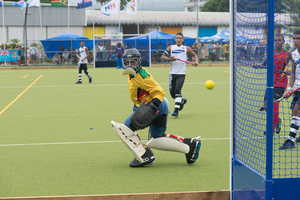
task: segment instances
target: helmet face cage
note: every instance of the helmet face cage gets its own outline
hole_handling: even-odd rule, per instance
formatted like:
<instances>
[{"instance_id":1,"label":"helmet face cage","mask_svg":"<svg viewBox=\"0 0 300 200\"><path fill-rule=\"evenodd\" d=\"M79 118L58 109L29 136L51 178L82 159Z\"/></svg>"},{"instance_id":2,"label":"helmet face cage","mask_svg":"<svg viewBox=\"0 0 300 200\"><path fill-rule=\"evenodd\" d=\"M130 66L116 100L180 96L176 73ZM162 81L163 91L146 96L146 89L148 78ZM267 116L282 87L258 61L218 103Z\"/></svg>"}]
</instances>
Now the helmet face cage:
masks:
<instances>
[{"instance_id":1,"label":"helmet face cage","mask_svg":"<svg viewBox=\"0 0 300 200\"><path fill-rule=\"evenodd\" d=\"M125 51L123 56L123 60L124 68L125 69L129 67L133 68L137 73L141 68L141 56L139 52L137 51L139 50L133 49L129 49Z\"/></svg>"}]
</instances>

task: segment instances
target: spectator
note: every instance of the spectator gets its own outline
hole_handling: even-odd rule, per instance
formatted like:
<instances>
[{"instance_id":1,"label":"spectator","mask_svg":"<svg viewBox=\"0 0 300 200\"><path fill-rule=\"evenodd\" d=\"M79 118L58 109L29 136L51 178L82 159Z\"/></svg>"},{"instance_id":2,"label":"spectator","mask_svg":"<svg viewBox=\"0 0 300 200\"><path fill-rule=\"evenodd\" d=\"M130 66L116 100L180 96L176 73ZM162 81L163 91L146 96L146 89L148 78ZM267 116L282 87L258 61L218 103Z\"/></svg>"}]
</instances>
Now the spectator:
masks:
<instances>
[{"instance_id":1,"label":"spectator","mask_svg":"<svg viewBox=\"0 0 300 200\"><path fill-rule=\"evenodd\" d=\"M123 60L122 60L124 52L124 48L121 46L121 42L118 42L116 48L115 47L115 52L117 59L117 69L122 69L123 67Z\"/></svg>"},{"instance_id":2,"label":"spectator","mask_svg":"<svg viewBox=\"0 0 300 200\"><path fill-rule=\"evenodd\" d=\"M39 61L38 59L39 64L42 64L44 59L44 57L43 50L41 50L39 54Z\"/></svg>"},{"instance_id":3,"label":"spectator","mask_svg":"<svg viewBox=\"0 0 300 200\"><path fill-rule=\"evenodd\" d=\"M259 42L259 60L263 60L264 59L265 49L265 45L261 42Z\"/></svg>"},{"instance_id":4,"label":"spectator","mask_svg":"<svg viewBox=\"0 0 300 200\"><path fill-rule=\"evenodd\" d=\"M36 65L36 56L37 50L34 44L32 42L30 49L30 56L32 63L30 63Z\"/></svg>"},{"instance_id":5,"label":"spectator","mask_svg":"<svg viewBox=\"0 0 300 200\"><path fill-rule=\"evenodd\" d=\"M59 56L58 52L56 52L53 58L53 64L59 64Z\"/></svg>"},{"instance_id":6,"label":"spectator","mask_svg":"<svg viewBox=\"0 0 300 200\"><path fill-rule=\"evenodd\" d=\"M200 61L205 61L205 59L206 55L205 57L206 51L206 47L203 42L202 44L201 42L200 49Z\"/></svg>"},{"instance_id":7,"label":"spectator","mask_svg":"<svg viewBox=\"0 0 300 200\"><path fill-rule=\"evenodd\" d=\"M28 47L27 50L27 64L28 66L31 59L30 49Z\"/></svg>"},{"instance_id":8,"label":"spectator","mask_svg":"<svg viewBox=\"0 0 300 200\"><path fill-rule=\"evenodd\" d=\"M216 40L214 43L214 52L215 60L218 61L219 61L220 55L221 46Z\"/></svg>"},{"instance_id":9,"label":"spectator","mask_svg":"<svg viewBox=\"0 0 300 200\"><path fill-rule=\"evenodd\" d=\"M88 59L88 63L90 64L93 63L93 53L90 49L90 47L88 47L88 49L89 55L87 59Z\"/></svg>"},{"instance_id":10,"label":"spectator","mask_svg":"<svg viewBox=\"0 0 300 200\"><path fill-rule=\"evenodd\" d=\"M212 61L213 63L214 59L214 46L211 41L207 47L208 49L209 56L208 60Z\"/></svg>"},{"instance_id":11,"label":"spectator","mask_svg":"<svg viewBox=\"0 0 300 200\"><path fill-rule=\"evenodd\" d=\"M228 41L225 45L225 60L228 61L229 61L229 57L230 45Z\"/></svg>"},{"instance_id":12,"label":"spectator","mask_svg":"<svg viewBox=\"0 0 300 200\"><path fill-rule=\"evenodd\" d=\"M254 60L257 61L258 61L259 51L259 47L257 43L258 42L255 42L253 47L254 53Z\"/></svg>"},{"instance_id":13,"label":"spectator","mask_svg":"<svg viewBox=\"0 0 300 200\"><path fill-rule=\"evenodd\" d=\"M69 57L69 53L65 48L62 54L62 59L61 64L65 64Z\"/></svg>"},{"instance_id":14,"label":"spectator","mask_svg":"<svg viewBox=\"0 0 300 200\"><path fill-rule=\"evenodd\" d=\"M98 41L96 46L98 47L96 47L97 51L97 61L101 61L105 58L103 56L105 48L106 47L104 47L102 42Z\"/></svg>"},{"instance_id":15,"label":"spectator","mask_svg":"<svg viewBox=\"0 0 300 200\"><path fill-rule=\"evenodd\" d=\"M77 63L76 51L75 48L74 48L70 46L69 49L69 62L74 64L78 64Z\"/></svg>"},{"instance_id":16,"label":"spectator","mask_svg":"<svg viewBox=\"0 0 300 200\"><path fill-rule=\"evenodd\" d=\"M62 56L65 49L64 45L61 45L60 54L60 59L61 63L63 60L63 56Z\"/></svg>"},{"instance_id":17,"label":"spectator","mask_svg":"<svg viewBox=\"0 0 300 200\"><path fill-rule=\"evenodd\" d=\"M19 46L19 50L20 60L20 64L24 64L25 60L24 55L24 46L23 48L20 44Z\"/></svg>"},{"instance_id":18,"label":"spectator","mask_svg":"<svg viewBox=\"0 0 300 200\"><path fill-rule=\"evenodd\" d=\"M142 58L142 60L148 60L149 59L148 56L148 52L149 48L148 50L148 45L145 45L143 42L142 44L141 51L140 51Z\"/></svg>"}]
</instances>

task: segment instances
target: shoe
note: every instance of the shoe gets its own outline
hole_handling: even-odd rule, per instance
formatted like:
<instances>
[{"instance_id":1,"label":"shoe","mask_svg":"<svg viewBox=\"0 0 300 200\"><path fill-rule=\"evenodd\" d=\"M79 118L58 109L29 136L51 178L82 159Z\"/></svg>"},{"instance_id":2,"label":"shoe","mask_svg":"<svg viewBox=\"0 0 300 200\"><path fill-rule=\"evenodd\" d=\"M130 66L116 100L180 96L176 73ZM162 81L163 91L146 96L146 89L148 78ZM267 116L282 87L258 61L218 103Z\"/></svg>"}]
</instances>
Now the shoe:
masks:
<instances>
[{"instance_id":1,"label":"shoe","mask_svg":"<svg viewBox=\"0 0 300 200\"><path fill-rule=\"evenodd\" d=\"M180 106L179 111L181 111L186 103L187 103L187 99L186 98L182 98L182 100Z\"/></svg>"},{"instance_id":2,"label":"shoe","mask_svg":"<svg viewBox=\"0 0 300 200\"><path fill-rule=\"evenodd\" d=\"M282 121L281 118L278 118L278 121L275 127L275 131L274 129L275 133L279 134L280 133Z\"/></svg>"},{"instance_id":3,"label":"shoe","mask_svg":"<svg viewBox=\"0 0 300 200\"><path fill-rule=\"evenodd\" d=\"M296 140L297 143L300 143L300 135Z\"/></svg>"},{"instance_id":4,"label":"shoe","mask_svg":"<svg viewBox=\"0 0 300 200\"><path fill-rule=\"evenodd\" d=\"M89 79L89 83L92 83L92 77L90 75Z\"/></svg>"},{"instance_id":5,"label":"shoe","mask_svg":"<svg viewBox=\"0 0 300 200\"><path fill-rule=\"evenodd\" d=\"M179 111L175 109L173 113L172 112L172 116L177 117L178 117L179 113Z\"/></svg>"},{"instance_id":6,"label":"shoe","mask_svg":"<svg viewBox=\"0 0 300 200\"><path fill-rule=\"evenodd\" d=\"M140 163L140 161L135 158L130 162L129 166L132 167L142 167L148 164L153 164L155 161L155 157L153 153L149 147L145 148L146 150L145 154L142 157L142 159L146 162Z\"/></svg>"},{"instance_id":7,"label":"shoe","mask_svg":"<svg viewBox=\"0 0 300 200\"><path fill-rule=\"evenodd\" d=\"M266 107L262 107L258 110L261 111L266 111Z\"/></svg>"},{"instance_id":8,"label":"shoe","mask_svg":"<svg viewBox=\"0 0 300 200\"><path fill-rule=\"evenodd\" d=\"M293 141L289 139L287 139L279 149L281 150L286 149L296 148L295 147L295 145Z\"/></svg>"},{"instance_id":9,"label":"shoe","mask_svg":"<svg viewBox=\"0 0 300 200\"><path fill-rule=\"evenodd\" d=\"M198 160L199 155L199 151L201 146L201 142L200 137L196 137L198 138L185 138L183 142L184 143L188 145L189 145L190 149L189 153L185 154L186 156L186 160L188 164L192 164L192 163L196 162L197 158Z\"/></svg>"},{"instance_id":10,"label":"shoe","mask_svg":"<svg viewBox=\"0 0 300 200\"><path fill-rule=\"evenodd\" d=\"M77 82L74 83L76 84L82 84L82 82L81 81L77 81Z\"/></svg>"}]
</instances>

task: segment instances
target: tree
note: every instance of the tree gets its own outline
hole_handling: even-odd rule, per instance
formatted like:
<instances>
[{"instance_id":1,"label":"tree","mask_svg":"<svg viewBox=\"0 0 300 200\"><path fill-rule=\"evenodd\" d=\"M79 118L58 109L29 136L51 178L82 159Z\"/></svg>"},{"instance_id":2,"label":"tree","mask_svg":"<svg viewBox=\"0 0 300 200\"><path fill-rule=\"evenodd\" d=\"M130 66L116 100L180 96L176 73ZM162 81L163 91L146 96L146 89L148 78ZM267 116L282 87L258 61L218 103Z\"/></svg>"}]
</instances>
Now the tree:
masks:
<instances>
[{"instance_id":1,"label":"tree","mask_svg":"<svg viewBox=\"0 0 300 200\"><path fill-rule=\"evenodd\" d=\"M201 12L229 12L229 0L208 0L210 1L206 2L201 10Z\"/></svg>"}]
</instances>

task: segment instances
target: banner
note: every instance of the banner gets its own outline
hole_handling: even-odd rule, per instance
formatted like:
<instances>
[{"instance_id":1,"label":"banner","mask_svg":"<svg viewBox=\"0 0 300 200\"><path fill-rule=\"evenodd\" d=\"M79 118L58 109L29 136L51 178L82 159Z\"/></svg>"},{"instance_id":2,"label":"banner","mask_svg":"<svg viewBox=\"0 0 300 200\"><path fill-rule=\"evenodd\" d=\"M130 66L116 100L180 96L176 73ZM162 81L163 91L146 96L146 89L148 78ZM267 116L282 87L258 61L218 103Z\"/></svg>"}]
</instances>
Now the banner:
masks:
<instances>
[{"instance_id":1,"label":"banner","mask_svg":"<svg viewBox=\"0 0 300 200\"><path fill-rule=\"evenodd\" d=\"M132 0L131 2L127 3L126 8L126 13L129 14L137 15L137 0Z\"/></svg>"},{"instance_id":2,"label":"banner","mask_svg":"<svg viewBox=\"0 0 300 200\"><path fill-rule=\"evenodd\" d=\"M119 14L120 10L120 0L111 0L111 1L104 3L101 7L101 14L103 15L110 16L112 14Z\"/></svg>"},{"instance_id":3,"label":"banner","mask_svg":"<svg viewBox=\"0 0 300 200\"><path fill-rule=\"evenodd\" d=\"M0 0L0 7L2 7L2 0Z\"/></svg>"},{"instance_id":4,"label":"banner","mask_svg":"<svg viewBox=\"0 0 300 200\"><path fill-rule=\"evenodd\" d=\"M64 6L68 6L68 0L51 0L51 6L61 7Z\"/></svg>"},{"instance_id":5,"label":"banner","mask_svg":"<svg viewBox=\"0 0 300 200\"><path fill-rule=\"evenodd\" d=\"M40 0L28 0L27 3L28 7L40 7Z\"/></svg>"},{"instance_id":6,"label":"banner","mask_svg":"<svg viewBox=\"0 0 300 200\"><path fill-rule=\"evenodd\" d=\"M17 61L18 57L18 50L0 50L0 62L4 62L7 61L5 62Z\"/></svg>"},{"instance_id":7,"label":"banner","mask_svg":"<svg viewBox=\"0 0 300 200\"><path fill-rule=\"evenodd\" d=\"M92 0L82 0L82 1L83 2L79 3L78 4L77 10L78 9L84 8L92 6Z\"/></svg>"},{"instance_id":8,"label":"banner","mask_svg":"<svg viewBox=\"0 0 300 200\"><path fill-rule=\"evenodd\" d=\"M25 4L24 0L19 0L21 1L15 2L14 1L13 6L18 6L22 8L22 10L25 6Z\"/></svg>"}]
</instances>

